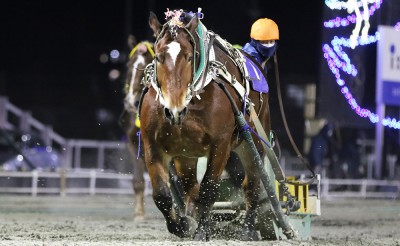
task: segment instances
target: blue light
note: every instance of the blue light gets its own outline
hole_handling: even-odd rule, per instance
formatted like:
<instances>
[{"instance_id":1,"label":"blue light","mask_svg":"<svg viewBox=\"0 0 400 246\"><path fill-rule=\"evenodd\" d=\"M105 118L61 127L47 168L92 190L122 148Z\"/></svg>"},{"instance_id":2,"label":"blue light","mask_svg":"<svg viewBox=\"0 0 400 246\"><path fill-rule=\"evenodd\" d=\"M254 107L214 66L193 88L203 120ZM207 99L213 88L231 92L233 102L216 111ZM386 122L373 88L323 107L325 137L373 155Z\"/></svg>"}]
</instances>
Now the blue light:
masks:
<instances>
[{"instance_id":1,"label":"blue light","mask_svg":"<svg viewBox=\"0 0 400 246\"><path fill-rule=\"evenodd\" d=\"M114 59L118 59L120 55L120 52L117 50L115 49L110 52L110 57Z\"/></svg>"}]
</instances>

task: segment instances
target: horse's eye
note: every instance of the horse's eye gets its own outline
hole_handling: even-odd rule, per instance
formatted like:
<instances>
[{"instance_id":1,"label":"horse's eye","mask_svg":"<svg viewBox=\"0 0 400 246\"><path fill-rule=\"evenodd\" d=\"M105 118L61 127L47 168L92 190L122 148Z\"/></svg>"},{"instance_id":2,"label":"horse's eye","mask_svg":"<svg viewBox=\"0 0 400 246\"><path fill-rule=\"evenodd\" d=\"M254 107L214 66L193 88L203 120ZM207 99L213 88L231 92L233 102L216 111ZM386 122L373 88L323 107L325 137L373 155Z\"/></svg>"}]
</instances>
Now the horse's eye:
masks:
<instances>
[{"instance_id":1,"label":"horse's eye","mask_svg":"<svg viewBox=\"0 0 400 246\"><path fill-rule=\"evenodd\" d=\"M188 57L188 61L191 62L193 61L193 55L189 55Z\"/></svg>"},{"instance_id":2,"label":"horse's eye","mask_svg":"<svg viewBox=\"0 0 400 246\"><path fill-rule=\"evenodd\" d=\"M155 55L155 60L160 63L163 63L164 61L164 55L162 54L157 54L159 55Z\"/></svg>"}]
</instances>

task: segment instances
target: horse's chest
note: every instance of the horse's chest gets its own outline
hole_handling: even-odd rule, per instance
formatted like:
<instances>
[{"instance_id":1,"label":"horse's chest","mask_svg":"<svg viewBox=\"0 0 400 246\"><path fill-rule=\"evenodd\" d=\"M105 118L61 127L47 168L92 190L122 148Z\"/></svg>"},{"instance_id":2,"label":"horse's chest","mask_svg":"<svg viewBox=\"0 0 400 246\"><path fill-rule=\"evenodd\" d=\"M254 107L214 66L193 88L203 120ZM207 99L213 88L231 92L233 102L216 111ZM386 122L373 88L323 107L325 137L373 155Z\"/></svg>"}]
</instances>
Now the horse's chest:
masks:
<instances>
[{"instance_id":1,"label":"horse's chest","mask_svg":"<svg viewBox=\"0 0 400 246\"><path fill-rule=\"evenodd\" d=\"M209 147L209 143L207 135L201 128L194 126L189 127L187 126L172 126L170 127L165 127L160 131L156 135L156 141L163 147L163 151L171 155L175 155L196 156L202 156L208 152Z\"/></svg>"}]
</instances>

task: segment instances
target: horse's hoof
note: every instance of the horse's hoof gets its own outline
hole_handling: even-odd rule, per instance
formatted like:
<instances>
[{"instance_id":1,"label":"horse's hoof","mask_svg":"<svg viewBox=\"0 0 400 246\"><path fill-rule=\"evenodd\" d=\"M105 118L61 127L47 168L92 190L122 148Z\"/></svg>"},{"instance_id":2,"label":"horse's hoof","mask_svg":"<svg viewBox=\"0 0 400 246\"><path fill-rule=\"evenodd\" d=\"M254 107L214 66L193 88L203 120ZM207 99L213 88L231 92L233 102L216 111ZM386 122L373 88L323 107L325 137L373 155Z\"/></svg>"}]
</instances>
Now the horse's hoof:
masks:
<instances>
[{"instance_id":1,"label":"horse's hoof","mask_svg":"<svg viewBox=\"0 0 400 246\"><path fill-rule=\"evenodd\" d=\"M133 221L136 222L141 222L145 220L145 218L144 214L134 214Z\"/></svg>"},{"instance_id":2,"label":"horse's hoof","mask_svg":"<svg viewBox=\"0 0 400 246\"><path fill-rule=\"evenodd\" d=\"M196 231L195 235L193 239L196 241L209 241L210 239L211 232L209 226L208 228L203 226L199 226L196 230Z\"/></svg>"},{"instance_id":3,"label":"horse's hoof","mask_svg":"<svg viewBox=\"0 0 400 246\"><path fill-rule=\"evenodd\" d=\"M194 237L193 240L196 241L204 241L202 242L209 241L210 239L210 235L209 237L208 233L204 232L197 232Z\"/></svg>"},{"instance_id":4,"label":"horse's hoof","mask_svg":"<svg viewBox=\"0 0 400 246\"><path fill-rule=\"evenodd\" d=\"M181 217L178 223L167 223L168 231L173 234L181 238L185 238L193 236L197 227L197 223L193 218L189 217Z\"/></svg>"},{"instance_id":5,"label":"horse's hoof","mask_svg":"<svg viewBox=\"0 0 400 246\"><path fill-rule=\"evenodd\" d=\"M259 241L260 239L257 231L255 230L250 230L250 229L246 227L242 229L242 231L240 239L242 241Z\"/></svg>"},{"instance_id":6,"label":"horse's hoof","mask_svg":"<svg viewBox=\"0 0 400 246\"><path fill-rule=\"evenodd\" d=\"M198 225L195 219L191 217L187 216L184 218L186 218L186 222L188 227L187 230L185 237L193 237L194 233L195 235L196 229L198 226Z\"/></svg>"},{"instance_id":7,"label":"horse's hoof","mask_svg":"<svg viewBox=\"0 0 400 246\"><path fill-rule=\"evenodd\" d=\"M143 221L145 217L145 213L144 209L141 209L135 208L133 215L134 221Z\"/></svg>"}]
</instances>

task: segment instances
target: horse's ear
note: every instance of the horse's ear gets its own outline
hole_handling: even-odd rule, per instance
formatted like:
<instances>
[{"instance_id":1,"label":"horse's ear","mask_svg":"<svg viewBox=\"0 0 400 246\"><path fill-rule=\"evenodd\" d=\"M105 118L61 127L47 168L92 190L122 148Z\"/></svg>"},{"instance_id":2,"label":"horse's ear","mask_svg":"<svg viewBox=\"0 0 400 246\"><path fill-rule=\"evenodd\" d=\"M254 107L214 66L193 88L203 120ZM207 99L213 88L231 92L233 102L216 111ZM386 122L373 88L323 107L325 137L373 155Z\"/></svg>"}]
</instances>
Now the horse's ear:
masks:
<instances>
[{"instance_id":1,"label":"horse's ear","mask_svg":"<svg viewBox=\"0 0 400 246\"><path fill-rule=\"evenodd\" d=\"M190 20L190 21L186 26L187 29L192 33L194 33L198 25L199 21L197 14Z\"/></svg>"},{"instance_id":2,"label":"horse's ear","mask_svg":"<svg viewBox=\"0 0 400 246\"><path fill-rule=\"evenodd\" d=\"M137 42L137 41L134 35L130 34L128 37L127 42L129 49L132 49L136 46Z\"/></svg>"},{"instance_id":3,"label":"horse's ear","mask_svg":"<svg viewBox=\"0 0 400 246\"><path fill-rule=\"evenodd\" d=\"M156 37L157 37L161 30L162 26L159 21L157 17L154 13L155 12L150 11L149 22L150 27L153 31L153 36Z\"/></svg>"}]
</instances>

